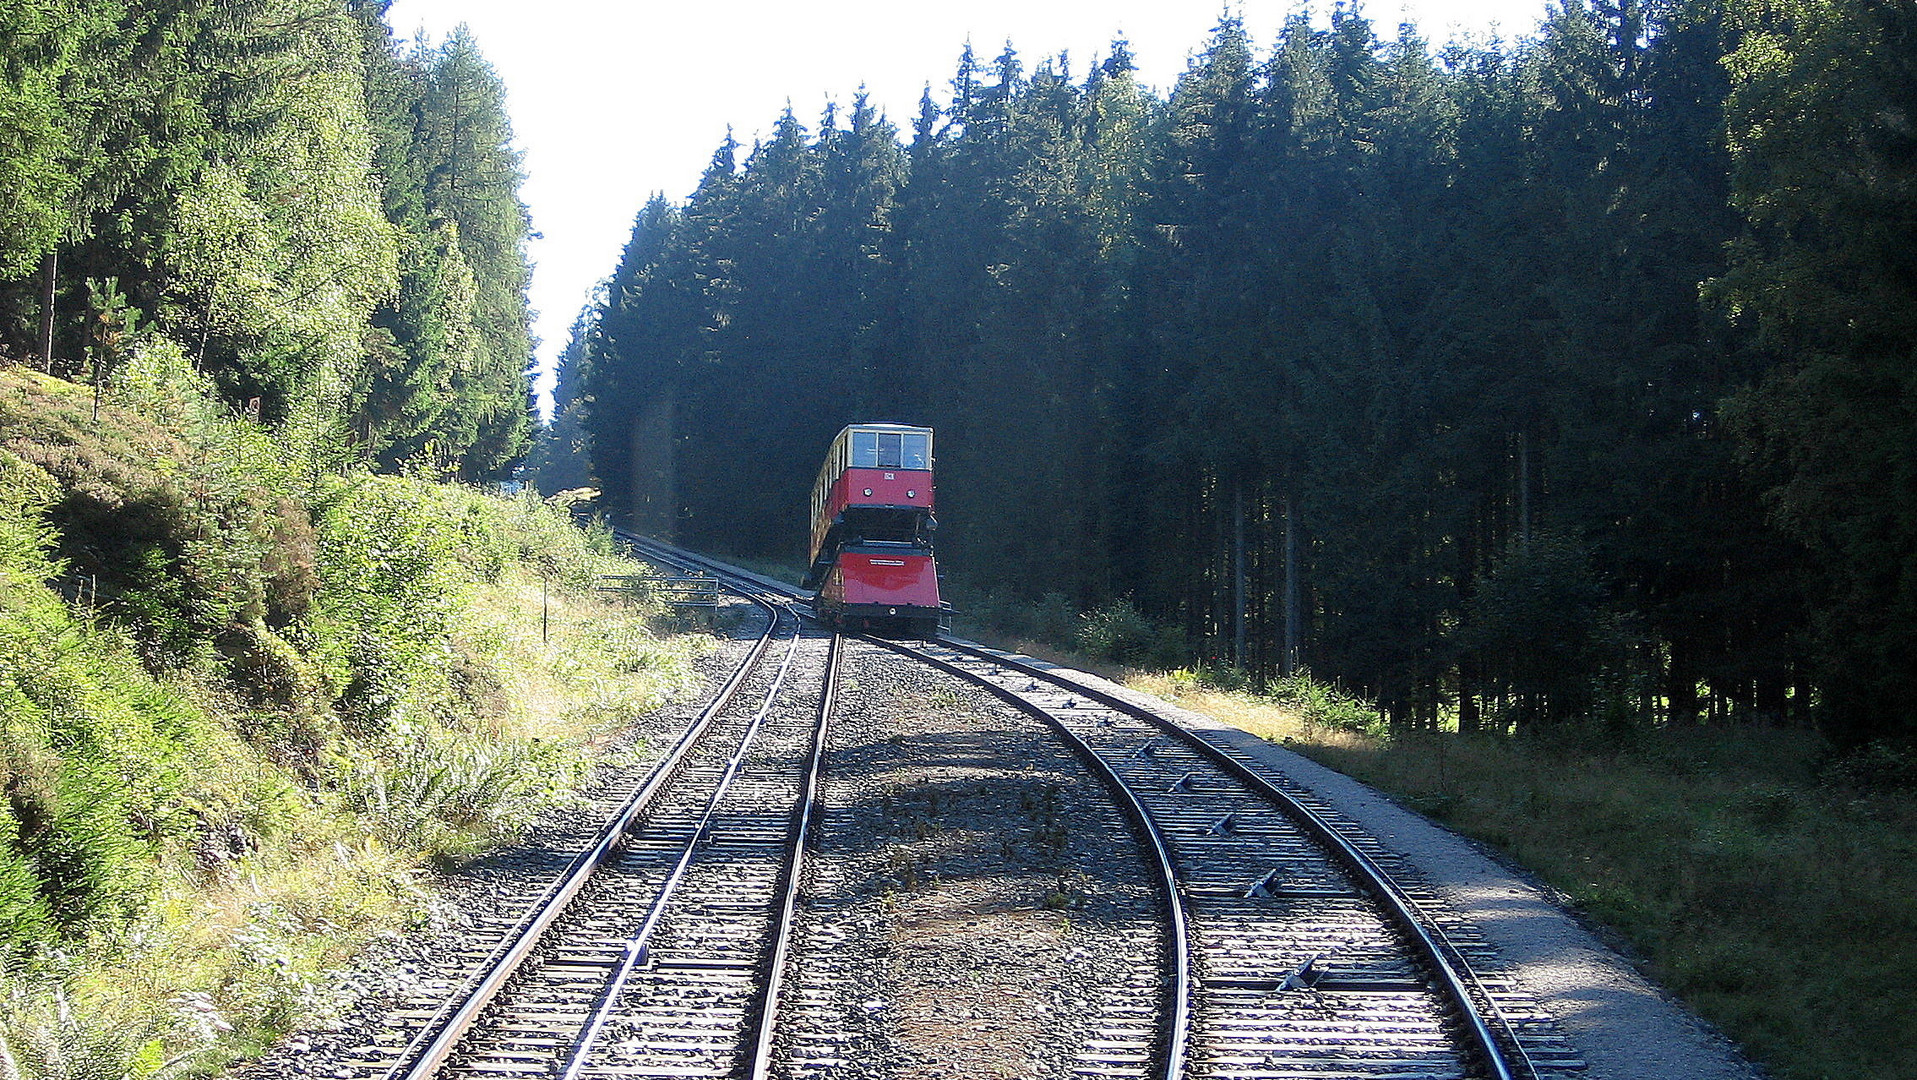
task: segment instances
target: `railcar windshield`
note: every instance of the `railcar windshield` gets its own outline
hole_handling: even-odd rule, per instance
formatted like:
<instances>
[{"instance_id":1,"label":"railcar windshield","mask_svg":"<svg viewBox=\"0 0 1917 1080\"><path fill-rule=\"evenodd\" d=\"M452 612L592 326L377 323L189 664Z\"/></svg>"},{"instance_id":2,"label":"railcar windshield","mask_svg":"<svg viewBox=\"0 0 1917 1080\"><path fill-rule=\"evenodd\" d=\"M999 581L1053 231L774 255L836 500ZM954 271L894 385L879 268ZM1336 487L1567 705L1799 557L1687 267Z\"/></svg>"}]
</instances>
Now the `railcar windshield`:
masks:
<instances>
[{"instance_id":1,"label":"railcar windshield","mask_svg":"<svg viewBox=\"0 0 1917 1080\"><path fill-rule=\"evenodd\" d=\"M851 432L851 468L896 468L922 470L929 469L929 435L922 432L855 431Z\"/></svg>"}]
</instances>

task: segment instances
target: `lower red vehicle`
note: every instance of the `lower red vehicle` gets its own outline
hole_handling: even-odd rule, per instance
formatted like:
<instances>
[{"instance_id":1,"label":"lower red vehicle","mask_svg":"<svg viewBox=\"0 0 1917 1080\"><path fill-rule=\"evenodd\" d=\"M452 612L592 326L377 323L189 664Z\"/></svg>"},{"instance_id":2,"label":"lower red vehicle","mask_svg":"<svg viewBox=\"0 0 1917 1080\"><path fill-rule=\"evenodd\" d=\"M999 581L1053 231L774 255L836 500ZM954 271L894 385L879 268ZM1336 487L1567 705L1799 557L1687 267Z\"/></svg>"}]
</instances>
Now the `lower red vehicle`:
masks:
<instances>
[{"instance_id":1,"label":"lower red vehicle","mask_svg":"<svg viewBox=\"0 0 1917 1080\"><path fill-rule=\"evenodd\" d=\"M820 586L814 606L822 618L844 629L932 637L939 631L941 610L936 567L932 554L924 548L902 543L868 542L842 547Z\"/></svg>"}]
</instances>

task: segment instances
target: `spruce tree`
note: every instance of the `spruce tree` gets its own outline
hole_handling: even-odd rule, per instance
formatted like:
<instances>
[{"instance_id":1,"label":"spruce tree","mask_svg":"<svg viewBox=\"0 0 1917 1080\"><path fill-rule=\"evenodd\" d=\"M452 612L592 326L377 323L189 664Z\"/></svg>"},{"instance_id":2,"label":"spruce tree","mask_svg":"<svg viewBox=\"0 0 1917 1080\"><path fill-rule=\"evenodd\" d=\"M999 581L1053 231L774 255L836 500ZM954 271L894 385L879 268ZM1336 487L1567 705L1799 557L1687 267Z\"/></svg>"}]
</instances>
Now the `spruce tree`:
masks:
<instances>
[{"instance_id":1,"label":"spruce tree","mask_svg":"<svg viewBox=\"0 0 1917 1080\"><path fill-rule=\"evenodd\" d=\"M438 279L458 274L457 262L469 267L474 285L469 314L473 337L470 363L452 366L447 390L452 402L435 428L435 439L468 479L498 475L522 454L530 427L529 372L532 348L527 290L531 278L525 247L530 231L529 214L517 195L522 176L505 107L503 84L481 53L469 29L461 25L427 57L420 109L419 152L426 163L425 200L428 218L442 234L454 237L458 259L440 258Z\"/></svg>"},{"instance_id":2,"label":"spruce tree","mask_svg":"<svg viewBox=\"0 0 1917 1080\"><path fill-rule=\"evenodd\" d=\"M1818 681L1838 732L1852 741L1912 734L1910 701L1917 688L1909 657L1917 654L1917 430L1917 294L1912 260L1917 258L1917 138L1908 122L1917 107L1917 15L1908 4L1878 4L1849 0L1739 0L1725 5L1740 40L1725 62L1733 80L1726 113L1733 203L1749 223L1713 295L1771 366L1758 385L1736 402L1737 429L1760 458L1767 499L1778 524L1813 553L1817 587L1812 627Z\"/></svg>"}]
</instances>

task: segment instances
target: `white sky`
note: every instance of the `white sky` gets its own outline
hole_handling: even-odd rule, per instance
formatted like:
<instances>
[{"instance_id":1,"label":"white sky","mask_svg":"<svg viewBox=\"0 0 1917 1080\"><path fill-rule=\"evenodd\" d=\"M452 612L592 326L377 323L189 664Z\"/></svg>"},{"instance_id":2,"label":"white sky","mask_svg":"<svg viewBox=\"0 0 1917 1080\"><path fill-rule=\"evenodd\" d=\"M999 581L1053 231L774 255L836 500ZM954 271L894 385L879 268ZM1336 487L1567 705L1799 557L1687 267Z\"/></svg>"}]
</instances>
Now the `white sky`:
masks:
<instances>
[{"instance_id":1,"label":"white sky","mask_svg":"<svg viewBox=\"0 0 1917 1080\"><path fill-rule=\"evenodd\" d=\"M550 388L551 366L594 285L612 272L638 209L656 191L677 202L688 196L730 124L744 148L768 130L788 102L811 131L829 98L847 105L861 84L897 127L908 130L926 84L943 104L959 53L969 38L982 62L990 62L1009 38L1030 70L1040 58L1068 52L1076 79L1121 35L1128 39L1144 83L1167 90L1227 9L1222 0L622 0L395 0L388 19L402 39L421 31L435 42L464 21L507 86L508 107L528 177L522 191L539 237L531 245L543 396ZM1435 43L1463 34L1521 37L1535 30L1545 0L1373 0L1362 7L1382 37L1392 37L1402 16ZM1262 54L1297 0L1232 0ZM1312 10L1329 11L1331 0L1318 0Z\"/></svg>"}]
</instances>

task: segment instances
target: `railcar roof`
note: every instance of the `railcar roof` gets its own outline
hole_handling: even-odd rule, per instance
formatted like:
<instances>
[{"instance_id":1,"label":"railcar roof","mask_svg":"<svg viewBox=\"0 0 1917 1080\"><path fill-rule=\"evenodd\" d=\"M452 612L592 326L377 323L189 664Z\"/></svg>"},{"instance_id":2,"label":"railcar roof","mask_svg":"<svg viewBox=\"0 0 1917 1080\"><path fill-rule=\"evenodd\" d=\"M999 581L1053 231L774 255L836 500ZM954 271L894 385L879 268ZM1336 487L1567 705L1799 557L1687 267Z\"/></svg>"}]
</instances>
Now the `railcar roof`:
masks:
<instances>
[{"instance_id":1,"label":"railcar roof","mask_svg":"<svg viewBox=\"0 0 1917 1080\"><path fill-rule=\"evenodd\" d=\"M927 427L901 424L890 422L865 422L849 424L841 430L841 434L847 431L858 430L892 431L903 432L931 432L933 428Z\"/></svg>"}]
</instances>

